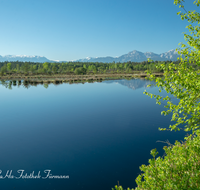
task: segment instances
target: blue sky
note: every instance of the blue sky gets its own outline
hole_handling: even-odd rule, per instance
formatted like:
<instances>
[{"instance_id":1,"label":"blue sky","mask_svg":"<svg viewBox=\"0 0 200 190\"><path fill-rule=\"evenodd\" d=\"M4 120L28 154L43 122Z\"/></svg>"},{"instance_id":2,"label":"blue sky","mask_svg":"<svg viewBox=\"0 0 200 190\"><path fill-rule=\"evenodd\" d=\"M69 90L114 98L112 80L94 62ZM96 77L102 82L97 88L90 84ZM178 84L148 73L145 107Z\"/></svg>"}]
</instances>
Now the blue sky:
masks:
<instances>
[{"instance_id":1,"label":"blue sky","mask_svg":"<svg viewBox=\"0 0 200 190\"><path fill-rule=\"evenodd\" d=\"M184 42L183 32L187 31L185 28L187 22L181 20L177 13L180 9L173 4L173 0L0 0L0 55L35 55L44 56L52 60L74 60L87 57L118 56L125 54L133 50L137 50L143 52L147 52L162 53L177 48L179 42ZM192 8L191 4L185 4L187 10Z\"/></svg>"}]
</instances>

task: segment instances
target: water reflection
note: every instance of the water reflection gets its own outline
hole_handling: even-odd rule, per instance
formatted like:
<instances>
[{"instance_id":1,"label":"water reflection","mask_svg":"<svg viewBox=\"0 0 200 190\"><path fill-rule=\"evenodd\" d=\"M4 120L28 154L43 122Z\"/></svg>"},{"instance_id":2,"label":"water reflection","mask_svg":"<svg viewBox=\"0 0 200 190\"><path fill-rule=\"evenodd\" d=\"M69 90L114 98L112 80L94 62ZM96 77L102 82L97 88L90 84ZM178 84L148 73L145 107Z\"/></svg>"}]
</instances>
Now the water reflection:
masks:
<instances>
[{"instance_id":1,"label":"water reflection","mask_svg":"<svg viewBox=\"0 0 200 190\"><path fill-rule=\"evenodd\" d=\"M136 78L138 79L132 79L128 80L126 79L114 80L96 81L95 80L91 81L76 81L64 82L61 80L56 80L53 82L52 83L55 85L59 85L65 83L71 84L75 84L82 83L82 84L87 83L101 82L110 84L113 83L122 84L120 85L126 86L134 90L144 87L146 88L147 86L151 84L155 85L157 83L144 79L140 79ZM35 81L21 80L1 80L0 83L3 86L8 89L12 90L12 87L17 86L19 87L22 86L27 89L28 89L32 86L36 86L41 85L45 88L47 89L51 83L52 82Z\"/></svg>"},{"instance_id":2,"label":"water reflection","mask_svg":"<svg viewBox=\"0 0 200 190\"><path fill-rule=\"evenodd\" d=\"M18 87L23 86L23 87L28 89L32 86L36 86L43 83L36 83L25 80L0 80L0 84L6 88L12 90L13 87L18 86ZM45 88L48 88L48 85L44 85Z\"/></svg>"},{"instance_id":3,"label":"water reflection","mask_svg":"<svg viewBox=\"0 0 200 190\"><path fill-rule=\"evenodd\" d=\"M129 88L133 89L134 90L145 87L145 89L148 85L153 84L153 85L157 83L144 79L135 79L127 80L123 79L121 80L116 80L108 81L104 81L104 83L117 83L128 87Z\"/></svg>"},{"instance_id":4,"label":"water reflection","mask_svg":"<svg viewBox=\"0 0 200 190\"><path fill-rule=\"evenodd\" d=\"M78 190L93 190L110 189L119 182L124 188L136 186L135 179L141 171L138 168L143 164L148 164L148 159L151 158L150 150L156 148L162 157L164 143L156 143L158 140L163 141L169 140L170 144L177 140L183 140L185 135L183 131L178 132L162 131L157 130L159 127L166 128L171 124L169 115L165 117L160 114L164 107L155 104L156 101L144 95L142 87L146 87L151 81L136 79L129 80L112 80L99 83L80 85L59 85L63 83L58 81L50 85L47 83L28 82L21 80L1 81L1 100L0 113L1 117L0 140L1 145L0 170L4 172L11 170L16 173L18 169L23 169L28 173L42 171L49 168L55 175L70 175L70 180L36 180L32 179L28 180L24 179L18 180L7 179L1 180L0 189L13 190L13 189L28 190L42 189L57 190L69 189ZM149 91L157 92L158 88L151 88ZM31 88L34 86L38 86L38 88ZM6 89L13 89L11 92ZM122 84L117 86L115 83Z\"/></svg>"}]
</instances>

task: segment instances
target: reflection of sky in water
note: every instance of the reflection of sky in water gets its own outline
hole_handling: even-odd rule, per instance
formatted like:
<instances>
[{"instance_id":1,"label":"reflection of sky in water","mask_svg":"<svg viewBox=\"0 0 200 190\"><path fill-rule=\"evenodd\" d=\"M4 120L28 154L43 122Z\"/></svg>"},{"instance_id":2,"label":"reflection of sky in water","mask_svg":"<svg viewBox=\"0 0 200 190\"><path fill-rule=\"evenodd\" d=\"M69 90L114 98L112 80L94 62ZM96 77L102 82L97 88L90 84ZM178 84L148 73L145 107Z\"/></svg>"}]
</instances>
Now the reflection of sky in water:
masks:
<instances>
[{"instance_id":1,"label":"reflection of sky in water","mask_svg":"<svg viewBox=\"0 0 200 190\"><path fill-rule=\"evenodd\" d=\"M162 132L158 131L158 127L168 127L170 120L169 116L165 117L160 114L164 107L155 104L155 100L150 98L143 94L145 87L145 81L138 85L141 81L131 80L129 85L125 80L122 86L119 81L110 82L77 84L64 84L55 86L51 83L47 89L40 85L28 89L21 87L14 87L11 91L0 85L0 119L1 123L0 134L1 153L0 162L0 168L4 171L11 169L15 171L22 168L28 172L51 169L53 174L69 175L71 179L65 180L14 180L10 179L1 181L0 188L8 190L13 189L27 190L44 189L56 190L65 189L92 189L110 189L119 181L125 188L135 186L135 178L139 172L139 165L146 164L150 156L150 149L157 147L162 155L162 148L164 144L155 142L158 140L164 141L168 139L172 144L175 139L183 139L183 132ZM147 92L158 93L158 88L147 88ZM136 91L126 87L134 86L134 82L137 82Z\"/></svg>"}]
</instances>

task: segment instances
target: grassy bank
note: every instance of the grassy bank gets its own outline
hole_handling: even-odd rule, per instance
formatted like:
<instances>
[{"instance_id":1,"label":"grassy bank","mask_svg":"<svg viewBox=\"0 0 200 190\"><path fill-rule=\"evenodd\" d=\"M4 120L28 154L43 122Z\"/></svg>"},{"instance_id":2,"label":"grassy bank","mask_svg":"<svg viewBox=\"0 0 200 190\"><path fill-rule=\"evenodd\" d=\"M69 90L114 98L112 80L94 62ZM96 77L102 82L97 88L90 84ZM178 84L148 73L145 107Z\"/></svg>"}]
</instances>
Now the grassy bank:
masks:
<instances>
[{"instance_id":1,"label":"grassy bank","mask_svg":"<svg viewBox=\"0 0 200 190\"><path fill-rule=\"evenodd\" d=\"M0 80L7 80L18 81L22 80L32 82L41 83L39 82L48 83L53 83L58 81L63 82L72 82L81 81L96 80L100 80L119 79L140 78L144 78L148 76L147 75L146 73L134 73L132 74L104 74L86 75L68 75L64 74L44 75L45 74L39 75L10 75L0 76ZM158 76L162 76L164 74L160 73L153 73Z\"/></svg>"},{"instance_id":2,"label":"grassy bank","mask_svg":"<svg viewBox=\"0 0 200 190\"><path fill-rule=\"evenodd\" d=\"M140 73L136 74L106 74L86 75L57 75L59 74L53 75L10 75L2 76L0 77L0 81L2 85L9 89L12 89L12 86L18 86L22 85L27 88L31 86L44 85L45 88L47 88L49 84L53 84L58 85L63 83L67 83L71 84L76 83L83 83L83 84L87 82L90 83L96 82L100 82L104 80L114 80L125 79L129 80L135 78L148 78L147 74L143 73ZM157 76L161 76L164 74L160 73L153 73Z\"/></svg>"}]
</instances>

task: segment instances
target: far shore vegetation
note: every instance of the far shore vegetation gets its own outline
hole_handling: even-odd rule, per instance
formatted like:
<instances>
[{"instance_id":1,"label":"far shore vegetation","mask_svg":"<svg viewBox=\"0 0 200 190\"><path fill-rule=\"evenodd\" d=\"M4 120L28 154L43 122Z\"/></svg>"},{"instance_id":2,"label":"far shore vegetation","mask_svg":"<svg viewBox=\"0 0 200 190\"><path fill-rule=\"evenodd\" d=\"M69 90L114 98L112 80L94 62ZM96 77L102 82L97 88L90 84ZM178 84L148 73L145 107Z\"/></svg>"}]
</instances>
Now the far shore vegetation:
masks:
<instances>
[{"instance_id":1,"label":"far shore vegetation","mask_svg":"<svg viewBox=\"0 0 200 190\"><path fill-rule=\"evenodd\" d=\"M12 86L16 86L24 85L27 89L31 85L36 86L39 84L43 84L45 88L51 83L57 84L68 83L78 83L93 82L97 81L100 82L103 80L126 79L139 78L143 78L147 77L146 70L149 70L153 72L158 76L162 76L162 70L156 69L156 65L165 64L170 64L170 61L166 62L156 62L154 63L146 61L142 62L134 62L118 63L112 62L114 63L75 62L50 63L46 62L45 63L25 62L21 62L17 61L11 62L6 61L4 62L0 62L0 76L1 84L10 89L12 89Z\"/></svg>"},{"instance_id":2,"label":"far shore vegetation","mask_svg":"<svg viewBox=\"0 0 200 190\"><path fill-rule=\"evenodd\" d=\"M0 83L6 87L12 90L12 86L18 86L22 85L27 88L31 86L36 86L40 84L47 88L50 83L58 84L67 83L79 83L92 82L106 80L125 79L129 80L133 78L148 78L147 71L149 71L158 77L163 75L163 71L159 65L165 64L167 68L171 63L171 61L159 61L151 62L153 61L134 62L116 63L114 62L110 63L88 62L64 62L60 63L50 62L41 63L31 62L22 62L16 61L10 62L6 61L4 62L0 62ZM177 61L173 63L177 65L181 62ZM195 62L192 67L196 67Z\"/></svg>"},{"instance_id":3,"label":"far shore vegetation","mask_svg":"<svg viewBox=\"0 0 200 190\"><path fill-rule=\"evenodd\" d=\"M166 61L160 62L156 61L152 63L148 61L138 62L131 62L131 61L123 63L116 63L114 62L110 63L88 62L72 62L52 63L44 62L46 63L23 62L16 61L12 62L6 62L0 62L0 78L4 78L4 79L12 77L30 76L34 76L41 75L39 76L72 75L98 75L107 74L105 75L114 74L132 74L145 73L146 70L156 73L161 73L164 71L156 68L159 65L164 64L169 65L172 61ZM179 64L179 60L174 63Z\"/></svg>"}]
</instances>

